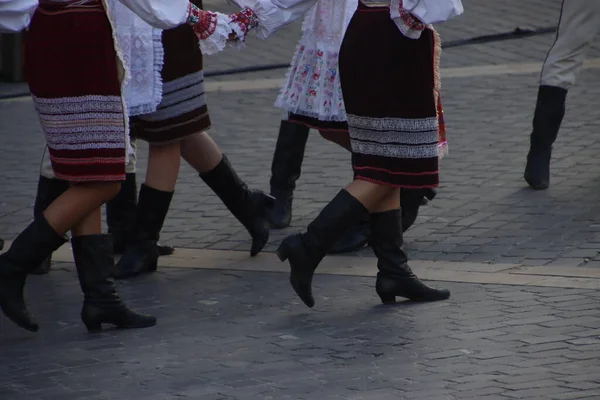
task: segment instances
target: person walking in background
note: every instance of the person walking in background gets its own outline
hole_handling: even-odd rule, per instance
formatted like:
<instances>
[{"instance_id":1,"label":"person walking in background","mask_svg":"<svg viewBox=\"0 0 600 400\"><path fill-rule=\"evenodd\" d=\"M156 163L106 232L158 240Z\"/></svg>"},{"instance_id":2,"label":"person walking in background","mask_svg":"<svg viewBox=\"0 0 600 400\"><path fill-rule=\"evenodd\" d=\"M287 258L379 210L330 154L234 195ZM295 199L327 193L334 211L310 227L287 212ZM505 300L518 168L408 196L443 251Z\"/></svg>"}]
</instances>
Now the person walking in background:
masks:
<instances>
[{"instance_id":1,"label":"person walking in background","mask_svg":"<svg viewBox=\"0 0 600 400\"><path fill-rule=\"evenodd\" d=\"M575 83L576 77L583 65L588 50L600 28L600 1L580 0L563 0L555 40L547 55L542 68L536 106L533 121L533 128L530 138L530 147L527 157L524 178L530 187L536 190L543 190L548 188L550 184L550 167L552 147L557 137L565 112L565 104L568 91Z\"/></svg>"}]
</instances>

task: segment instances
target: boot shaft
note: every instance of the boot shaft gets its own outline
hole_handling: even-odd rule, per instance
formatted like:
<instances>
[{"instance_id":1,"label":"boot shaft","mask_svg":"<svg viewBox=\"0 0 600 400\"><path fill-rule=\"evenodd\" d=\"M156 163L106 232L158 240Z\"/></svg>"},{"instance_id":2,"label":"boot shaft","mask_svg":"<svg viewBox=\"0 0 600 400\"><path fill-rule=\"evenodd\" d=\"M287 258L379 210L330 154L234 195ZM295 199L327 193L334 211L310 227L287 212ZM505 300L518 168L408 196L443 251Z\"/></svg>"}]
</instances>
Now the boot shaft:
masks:
<instances>
[{"instance_id":1,"label":"boot shaft","mask_svg":"<svg viewBox=\"0 0 600 400\"><path fill-rule=\"evenodd\" d=\"M295 188L295 183L299 178L301 174L301 168L310 129L303 125L282 120L272 162L270 183L271 189L271 194L277 197L277 193L285 192L291 194Z\"/></svg>"},{"instance_id":2,"label":"boot shaft","mask_svg":"<svg viewBox=\"0 0 600 400\"><path fill-rule=\"evenodd\" d=\"M208 172L200 174L201 179L206 183L221 200L228 209L248 230L252 227L248 226L255 217L256 207L255 200L258 200L260 192L254 192L249 189L245 182L240 179L226 155L223 155L221 162L212 170Z\"/></svg>"},{"instance_id":3,"label":"boot shaft","mask_svg":"<svg viewBox=\"0 0 600 400\"><path fill-rule=\"evenodd\" d=\"M345 231L359 224L364 218L368 216L368 211L358 200L345 190L341 190L325 207L315 219L308 225L306 233L302 235L303 242L307 248L312 249L321 258L325 256Z\"/></svg>"},{"instance_id":4,"label":"boot shaft","mask_svg":"<svg viewBox=\"0 0 600 400\"><path fill-rule=\"evenodd\" d=\"M379 271L379 275L395 278L402 278L415 276L408 265L408 258L403 248L403 238L402 219L400 210L391 210L384 212L371 214L371 245L374 253L378 259L377 266Z\"/></svg>"},{"instance_id":5,"label":"boot shaft","mask_svg":"<svg viewBox=\"0 0 600 400\"><path fill-rule=\"evenodd\" d=\"M37 217L42 214L44 210L65 192L69 189L70 185L68 181L57 179L51 179L40 175L37 187L37 191L34 206L34 216Z\"/></svg>"},{"instance_id":6,"label":"boot shaft","mask_svg":"<svg viewBox=\"0 0 600 400\"><path fill-rule=\"evenodd\" d=\"M71 242L76 267L81 288L86 302L103 301L119 301L114 285L114 281L111 277L113 266L114 268L113 245L112 236L105 234L74 237Z\"/></svg>"},{"instance_id":7,"label":"boot shaft","mask_svg":"<svg viewBox=\"0 0 600 400\"><path fill-rule=\"evenodd\" d=\"M174 192L167 192L155 189L143 184L141 186L135 219L135 229L133 242L136 243L147 240L158 241L160 232L161 231L168 213Z\"/></svg>"},{"instance_id":8,"label":"boot shaft","mask_svg":"<svg viewBox=\"0 0 600 400\"><path fill-rule=\"evenodd\" d=\"M556 139L565 113L565 106L567 90L559 87L549 86L543 85L539 87L537 101L533 121L533 130L531 136L531 146L539 148L549 149Z\"/></svg>"},{"instance_id":9,"label":"boot shaft","mask_svg":"<svg viewBox=\"0 0 600 400\"><path fill-rule=\"evenodd\" d=\"M36 269L42 262L67 241L66 236L57 234L42 214L41 214L13 241L10 247L5 253L0 256L6 262L2 263L3 272L10 272L9 269L17 273L29 273Z\"/></svg>"},{"instance_id":10,"label":"boot shaft","mask_svg":"<svg viewBox=\"0 0 600 400\"><path fill-rule=\"evenodd\" d=\"M137 202L138 199L136 175L135 173L128 173L126 176L126 180L122 183L121 188L116 197L106 203L106 220L108 227L110 233L116 232L120 232L127 229L127 227L131 227L132 223L135 219L135 215Z\"/></svg>"}]
</instances>

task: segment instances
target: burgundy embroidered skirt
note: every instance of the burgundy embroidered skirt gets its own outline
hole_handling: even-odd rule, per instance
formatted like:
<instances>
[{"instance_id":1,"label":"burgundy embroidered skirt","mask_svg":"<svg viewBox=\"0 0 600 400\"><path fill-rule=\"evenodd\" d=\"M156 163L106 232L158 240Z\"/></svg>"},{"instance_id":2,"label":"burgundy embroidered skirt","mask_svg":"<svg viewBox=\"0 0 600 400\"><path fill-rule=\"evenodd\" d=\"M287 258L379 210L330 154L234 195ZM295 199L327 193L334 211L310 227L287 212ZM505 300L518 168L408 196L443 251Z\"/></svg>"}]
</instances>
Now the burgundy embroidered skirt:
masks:
<instances>
[{"instance_id":1,"label":"burgundy embroidered skirt","mask_svg":"<svg viewBox=\"0 0 600 400\"><path fill-rule=\"evenodd\" d=\"M410 39L404 36L390 17L390 10L386 7L369 8L359 3L359 7L349 25L340 52L339 66L341 83L351 139L353 166L356 178L396 188L433 188L439 185L438 160L438 123L434 90L434 55L435 45L433 32L426 29L419 39Z\"/></svg>"},{"instance_id":2,"label":"burgundy embroidered skirt","mask_svg":"<svg viewBox=\"0 0 600 400\"><path fill-rule=\"evenodd\" d=\"M119 181L125 179L125 122L117 66L117 59L114 48L110 23L100 2L77 6L72 3L50 3L42 1L34 15L26 38L24 71L48 146L51 163L56 177L73 182L102 181Z\"/></svg>"},{"instance_id":3,"label":"burgundy embroidered skirt","mask_svg":"<svg viewBox=\"0 0 600 400\"><path fill-rule=\"evenodd\" d=\"M163 99L154 113L131 117L131 135L153 144L165 144L180 140L192 134L209 129L211 124L208 112L204 87L203 58L199 46L198 40L191 26L182 26L169 30L163 31L162 38L164 49L164 65L161 72L163 84ZM196 5L202 6L200 2L195 1Z\"/></svg>"},{"instance_id":4,"label":"burgundy embroidered skirt","mask_svg":"<svg viewBox=\"0 0 600 400\"><path fill-rule=\"evenodd\" d=\"M306 127L327 133L335 133L348 134L348 124L344 121L323 121L316 118L298 114L289 113L288 121L294 123L306 126Z\"/></svg>"}]
</instances>

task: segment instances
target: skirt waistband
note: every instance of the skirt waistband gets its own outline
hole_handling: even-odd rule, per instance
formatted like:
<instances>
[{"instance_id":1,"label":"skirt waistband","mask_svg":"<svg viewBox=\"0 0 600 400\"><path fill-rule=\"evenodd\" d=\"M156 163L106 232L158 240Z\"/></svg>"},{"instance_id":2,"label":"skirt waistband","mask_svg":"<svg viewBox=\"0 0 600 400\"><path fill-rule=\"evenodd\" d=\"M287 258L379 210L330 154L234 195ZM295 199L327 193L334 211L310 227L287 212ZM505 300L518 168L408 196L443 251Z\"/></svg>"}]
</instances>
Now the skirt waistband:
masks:
<instances>
[{"instance_id":1,"label":"skirt waistband","mask_svg":"<svg viewBox=\"0 0 600 400\"><path fill-rule=\"evenodd\" d=\"M358 9L363 9L361 10L370 9L389 9L390 5L390 1L359 1L358 5Z\"/></svg>"}]
</instances>

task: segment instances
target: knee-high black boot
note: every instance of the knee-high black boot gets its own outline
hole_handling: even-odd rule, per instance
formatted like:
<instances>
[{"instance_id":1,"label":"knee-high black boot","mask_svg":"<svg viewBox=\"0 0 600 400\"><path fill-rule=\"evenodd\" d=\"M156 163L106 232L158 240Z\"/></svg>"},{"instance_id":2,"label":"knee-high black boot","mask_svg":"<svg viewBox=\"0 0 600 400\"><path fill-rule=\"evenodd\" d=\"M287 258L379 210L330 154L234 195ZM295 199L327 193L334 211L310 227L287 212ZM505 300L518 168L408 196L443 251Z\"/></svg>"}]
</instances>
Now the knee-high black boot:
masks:
<instances>
[{"instance_id":1,"label":"knee-high black boot","mask_svg":"<svg viewBox=\"0 0 600 400\"><path fill-rule=\"evenodd\" d=\"M269 233L267 215L273 205L274 201L273 197L268 195L261 191L251 191L243 181L238 176L225 155L221 161L213 170L199 175L203 180L221 200L228 209L248 231L252 237L251 256L257 255L267 243L269 237Z\"/></svg>"},{"instance_id":2,"label":"knee-high black boot","mask_svg":"<svg viewBox=\"0 0 600 400\"><path fill-rule=\"evenodd\" d=\"M288 260L291 268L290 281L293 288L302 301L309 307L313 307L315 303L312 293L312 279L316 268L342 233L347 229L359 223L362 218L368 213L367 209L355 198L345 190L341 190L328 204L315 219L308 225L306 233L286 237L276 252L281 261Z\"/></svg>"},{"instance_id":3,"label":"knee-high black boot","mask_svg":"<svg viewBox=\"0 0 600 400\"><path fill-rule=\"evenodd\" d=\"M376 291L384 304L395 302L396 296L404 297L416 301L434 301L447 299L450 295L449 290L431 288L420 281L407 264L408 259L402 248L403 240L400 211L395 209L390 211L371 214L371 242L372 248L378 260L377 266L379 271L377 276Z\"/></svg>"},{"instance_id":4,"label":"knee-high black boot","mask_svg":"<svg viewBox=\"0 0 600 400\"><path fill-rule=\"evenodd\" d=\"M101 330L103 324L110 324L122 328L142 328L156 325L156 317L137 313L127 308L115 290L115 284L111 277L111 271L114 265L113 252L113 244L111 236L100 234L76 237L72 239L72 248L81 288L84 294L84 302L81 313L82 321L90 332Z\"/></svg>"},{"instance_id":5,"label":"knee-high black boot","mask_svg":"<svg viewBox=\"0 0 600 400\"><path fill-rule=\"evenodd\" d=\"M36 197L34 205L34 218L38 218L45 210L52 203L67 190L69 189L69 182L61 179L51 179L40 175L38 183ZM33 274L41 275L49 272L51 267L51 255L49 255L40 265L31 272Z\"/></svg>"},{"instance_id":6,"label":"knee-high black boot","mask_svg":"<svg viewBox=\"0 0 600 400\"><path fill-rule=\"evenodd\" d=\"M402 226L403 232L407 231L414 223L418 215L420 206L424 204L428 200L430 201L434 199L437 194L434 189L401 189L401 193L400 200L401 206Z\"/></svg>"},{"instance_id":7,"label":"knee-high black boot","mask_svg":"<svg viewBox=\"0 0 600 400\"><path fill-rule=\"evenodd\" d=\"M158 239L171 203L173 192L168 192L157 190L143 184L141 188L136 212L134 228L129 246L124 252L121 258L114 268L113 277L116 279L123 279L150 272L156 271L159 254L157 246Z\"/></svg>"},{"instance_id":8,"label":"knee-high black boot","mask_svg":"<svg viewBox=\"0 0 600 400\"><path fill-rule=\"evenodd\" d=\"M4 254L0 255L0 307L5 315L12 321L21 327L30 331L36 331L40 328L29 312L24 300L24 287L27 275L41 264L46 258L67 241L66 237L57 234L44 217L42 214L33 222L15 239L10 247Z\"/></svg>"},{"instance_id":9,"label":"knee-high black boot","mask_svg":"<svg viewBox=\"0 0 600 400\"><path fill-rule=\"evenodd\" d=\"M116 197L106 203L106 220L108 227L108 231L112 236L115 249L115 254L122 254L130 243L132 237L135 224L138 197L136 177L136 173L128 173L125 180L122 184L119 192ZM174 247L157 244L157 247L159 255L169 255L174 253Z\"/></svg>"},{"instance_id":10,"label":"knee-high black boot","mask_svg":"<svg viewBox=\"0 0 600 400\"><path fill-rule=\"evenodd\" d=\"M296 182L299 178L301 174L301 168L304 156L305 149L309 134L309 128L303 125L282 120L281 123L277 142L271 166L270 193L276 199L275 204L269 214L269 221L273 229L281 229L290 225L292 214L293 193L296 186Z\"/></svg>"},{"instance_id":11,"label":"knee-high black boot","mask_svg":"<svg viewBox=\"0 0 600 400\"><path fill-rule=\"evenodd\" d=\"M528 154L524 177L531 188L538 190L542 190L548 188L550 180L550 166L552 146L557 137L565 112L565 103L568 90L558 87L541 85L539 88L537 102L533 122L533 129L530 139L530 149Z\"/></svg>"}]
</instances>

